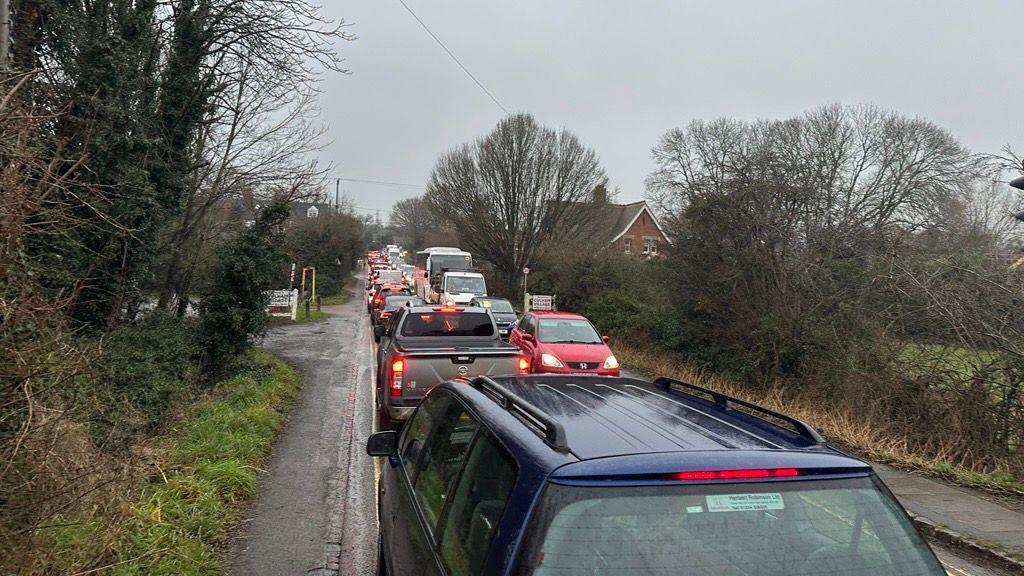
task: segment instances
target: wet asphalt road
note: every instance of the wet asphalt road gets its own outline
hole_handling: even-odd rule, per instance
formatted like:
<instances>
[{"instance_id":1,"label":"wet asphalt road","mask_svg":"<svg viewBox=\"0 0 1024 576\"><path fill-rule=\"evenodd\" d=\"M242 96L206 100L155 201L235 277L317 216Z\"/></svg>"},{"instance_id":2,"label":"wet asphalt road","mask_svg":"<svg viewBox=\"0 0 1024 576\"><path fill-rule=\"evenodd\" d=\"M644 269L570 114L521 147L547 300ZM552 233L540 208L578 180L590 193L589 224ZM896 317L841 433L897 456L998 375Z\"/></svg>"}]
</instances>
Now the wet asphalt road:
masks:
<instances>
[{"instance_id":1,"label":"wet asphalt road","mask_svg":"<svg viewBox=\"0 0 1024 576\"><path fill-rule=\"evenodd\" d=\"M226 574L236 576L355 575L376 574L377 538L375 465L363 448L372 428L372 354L365 306L358 292L347 304L326 309L331 315L325 321L273 328L262 343L264 348L282 358L301 373L302 390L273 449L260 482L258 499L244 512L238 529L232 534L222 563Z\"/></svg>"},{"instance_id":2,"label":"wet asphalt road","mask_svg":"<svg viewBox=\"0 0 1024 576\"><path fill-rule=\"evenodd\" d=\"M374 360L368 320L359 290L347 304L326 309L331 315L323 322L273 328L262 345L300 371L303 389L275 446L260 481L259 496L242 514L239 526L232 534L222 562L226 574L233 576L348 575L376 575L377 530L375 462L364 453L365 442L373 427L372 373ZM932 543L940 559L952 576L1009 576L1006 572ZM624 376L638 377L624 370Z\"/></svg>"}]
</instances>

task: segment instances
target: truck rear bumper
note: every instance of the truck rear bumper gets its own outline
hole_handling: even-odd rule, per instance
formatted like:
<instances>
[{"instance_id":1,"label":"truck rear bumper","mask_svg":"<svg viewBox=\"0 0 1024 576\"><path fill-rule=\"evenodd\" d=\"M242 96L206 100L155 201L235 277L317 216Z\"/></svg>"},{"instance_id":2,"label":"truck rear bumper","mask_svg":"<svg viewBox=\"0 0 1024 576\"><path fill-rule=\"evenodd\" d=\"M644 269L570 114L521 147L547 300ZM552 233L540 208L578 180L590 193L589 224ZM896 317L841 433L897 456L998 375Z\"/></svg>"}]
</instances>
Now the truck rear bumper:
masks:
<instances>
[{"instance_id":1,"label":"truck rear bumper","mask_svg":"<svg viewBox=\"0 0 1024 576\"><path fill-rule=\"evenodd\" d=\"M402 407L388 406L387 411L390 418L397 421L405 421L409 419L414 411L416 407Z\"/></svg>"}]
</instances>

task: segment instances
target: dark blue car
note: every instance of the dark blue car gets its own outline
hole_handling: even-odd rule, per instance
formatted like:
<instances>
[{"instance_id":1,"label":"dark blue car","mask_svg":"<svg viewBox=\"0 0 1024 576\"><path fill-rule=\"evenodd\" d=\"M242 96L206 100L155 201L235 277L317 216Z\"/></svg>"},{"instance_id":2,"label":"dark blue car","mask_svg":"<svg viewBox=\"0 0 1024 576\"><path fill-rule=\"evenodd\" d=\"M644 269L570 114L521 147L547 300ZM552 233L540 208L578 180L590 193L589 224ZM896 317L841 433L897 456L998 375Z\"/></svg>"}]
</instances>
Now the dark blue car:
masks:
<instances>
[{"instance_id":1,"label":"dark blue car","mask_svg":"<svg viewBox=\"0 0 1024 576\"><path fill-rule=\"evenodd\" d=\"M367 452L383 457L379 494L381 574L396 576L442 575L593 576L597 575L778 576L938 576L945 573L902 509L868 465L827 446L813 429L798 420L693 385L665 379L648 382L626 378L536 375L448 382L433 389L400 434L383 432L370 436Z\"/></svg>"}]
</instances>

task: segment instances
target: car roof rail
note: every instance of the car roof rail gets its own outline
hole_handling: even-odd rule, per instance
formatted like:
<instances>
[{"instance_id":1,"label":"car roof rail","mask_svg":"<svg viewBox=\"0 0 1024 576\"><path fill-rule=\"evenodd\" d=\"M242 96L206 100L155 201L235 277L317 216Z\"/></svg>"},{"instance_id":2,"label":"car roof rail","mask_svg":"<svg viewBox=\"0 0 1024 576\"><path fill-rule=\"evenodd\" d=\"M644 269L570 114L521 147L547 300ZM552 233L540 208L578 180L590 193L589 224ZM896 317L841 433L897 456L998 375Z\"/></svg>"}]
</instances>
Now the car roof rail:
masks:
<instances>
[{"instance_id":1,"label":"car roof rail","mask_svg":"<svg viewBox=\"0 0 1024 576\"><path fill-rule=\"evenodd\" d=\"M776 427L781 427L774 421L783 421L793 428L793 432L805 439L816 444L825 444L825 440L820 435L812 426L798 419L732 396L683 381L665 377L660 377L653 381L654 385L666 388L669 392L693 397L704 400L700 395L709 396L715 404L726 410L734 409L734 405L748 409L738 411L756 418Z\"/></svg>"},{"instance_id":2,"label":"car roof rail","mask_svg":"<svg viewBox=\"0 0 1024 576\"><path fill-rule=\"evenodd\" d=\"M501 407L515 415L520 416L522 420L540 431L542 436L547 444L557 451L566 453L570 451L563 425L551 416L529 402L515 394L489 377L485 376L479 376L469 381L470 385L486 393L499 403Z\"/></svg>"}]
</instances>

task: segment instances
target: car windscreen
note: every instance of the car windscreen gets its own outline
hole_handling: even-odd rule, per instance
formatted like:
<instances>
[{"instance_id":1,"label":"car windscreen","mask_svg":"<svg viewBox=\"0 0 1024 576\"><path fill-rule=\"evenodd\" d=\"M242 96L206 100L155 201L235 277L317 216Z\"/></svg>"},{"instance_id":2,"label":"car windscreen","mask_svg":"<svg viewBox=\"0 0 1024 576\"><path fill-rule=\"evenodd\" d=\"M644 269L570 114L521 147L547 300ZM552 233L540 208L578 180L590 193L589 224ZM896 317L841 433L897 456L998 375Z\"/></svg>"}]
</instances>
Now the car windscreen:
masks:
<instances>
[{"instance_id":1,"label":"car windscreen","mask_svg":"<svg viewBox=\"0 0 1024 576\"><path fill-rule=\"evenodd\" d=\"M674 575L697 576L822 576L941 576L944 571L894 500L870 478L707 485L677 485L614 487L585 487L548 484L517 564L517 576Z\"/></svg>"},{"instance_id":2,"label":"car windscreen","mask_svg":"<svg viewBox=\"0 0 1024 576\"><path fill-rule=\"evenodd\" d=\"M407 337L427 336L442 337L489 337L494 335L494 326L489 315L478 312L472 313L434 311L407 314L401 330L402 336Z\"/></svg>"},{"instance_id":3,"label":"car windscreen","mask_svg":"<svg viewBox=\"0 0 1024 576\"><path fill-rule=\"evenodd\" d=\"M511 304L507 300L497 299L484 299L478 301L481 306L490 310L495 313L514 313L514 310Z\"/></svg>"},{"instance_id":4,"label":"car windscreen","mask_svg":"<svg viewBox=\"0 0 1024 576\"><path fill-rule=\"evenodd\" d=\"M601 338L589 321L582 319L541 319L538 324L538 339L545 343L572 343L595 344L603 342Z\"/></svg>"},{"instance_id":5,"label":"car windscreen","mask_svg":"<svg viewBox=\"0 0 1024 576\"><path fill-rule=\"evenodd\" d=\"M448 276L445 285L445 291L449 293L465 293L482 294L486 291L484 279L480 277L472 277Z\"/></svg>"}]
</instances>

